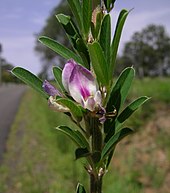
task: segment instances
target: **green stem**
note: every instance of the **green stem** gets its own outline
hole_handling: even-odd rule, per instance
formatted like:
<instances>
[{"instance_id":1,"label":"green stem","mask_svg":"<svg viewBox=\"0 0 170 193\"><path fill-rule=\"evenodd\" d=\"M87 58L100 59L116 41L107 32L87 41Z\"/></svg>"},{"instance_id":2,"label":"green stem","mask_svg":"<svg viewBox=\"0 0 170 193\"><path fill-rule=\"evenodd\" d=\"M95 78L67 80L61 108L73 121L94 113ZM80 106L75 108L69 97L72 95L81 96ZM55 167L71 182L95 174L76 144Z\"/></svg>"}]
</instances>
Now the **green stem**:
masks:
<instances>
[{"instance_id":1,"label":"green stem","mask_svg":"<svg viewBox=\"0 0 170 193\"><path fill-rule=\"evenodd\" d=\"M92 124L91 122L92 136L92 150L93 154L95 152L101 152L102 146L102 134L101 129L99 125L100 124L98 118L92 118L91 120Z\"/></svg>"},{"instance_id":2,"label":"green stem","mask_svg":"<svg viewBox=\"0 0 170 193\"><path fill-rule=\"evenodd\" d=\"M91 143L92 149L92 153L101 152L103 143L101 128L98 118L91 118L91 123L90 125L92 133L92 139ZM91 169L90 176L90 193L102 193L102 176L100 172L101 172L97 165L96 166L96 161L97 160L93 159L93 168Z\"/></svg>"},{"instance_id":3,"label":"green stem","mask_svg":"<svg viewBox=\"0 0 170 193\"><path fill-rule=\"evenodd\" d=\"M90 193L102 193L102 177L104 176L100 176L98 172L98 175L91 174L90 177Z\"/></svg>"}]
</instances>

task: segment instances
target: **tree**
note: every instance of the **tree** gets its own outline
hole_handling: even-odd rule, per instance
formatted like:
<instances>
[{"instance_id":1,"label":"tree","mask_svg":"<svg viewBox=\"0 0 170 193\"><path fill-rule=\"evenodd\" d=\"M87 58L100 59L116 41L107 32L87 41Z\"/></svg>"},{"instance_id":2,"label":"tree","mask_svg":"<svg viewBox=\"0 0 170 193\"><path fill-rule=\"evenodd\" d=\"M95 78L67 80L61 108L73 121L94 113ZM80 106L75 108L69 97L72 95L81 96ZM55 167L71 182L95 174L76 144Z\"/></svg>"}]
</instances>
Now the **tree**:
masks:
<instances>
[{"instance_id":1,"label":"tree","mask_svg":"<svg viewBox=\"0 0 170 193\"><path fill-rule=\"evenodd\" d=\"M69 43L68 39L65 34L64 30L62 29L61 24L57 21L56 16L57 14L62 13L68 15L72 15L71 11L66 1L67 0L63 0L58 6L53 9L50 15L46 21L46 23L42 30L36 35L36 39L41 36L45 36L49 37L58 41L62 44L69 48L71 47L70 43ZM54 52L37 41L36 44L35 49L41 56L42 61L44 62L43 65L41 73L39 75L45 79L48 74L48 68L57 63L57 65L65 64L63 58L58 55Z\"/></svg>"},{"instance_id":2,"label":"tree","mask_svg":"<svg viewBox=\"0 0 170 193\"><path fill-rule=\"evenodd\" d=\"M3 48L1 43L0 45L0 84L3 82L21 82L19 81L18 80L18 79L12 75L10 71L14 68L14 66L8 62L7 61L6 59L2 57Z\"/></svg>"},{"instance_id":3,"label":"tree","mask_svg":"<svg viewBox=\"0 0 170 193\"><path fill-rule=\"evenodd\" d=\"M126 43L123 52L123 58L124 64L128 65L132 65L136 68L138 75L142 77L145 76L169 75L170 65L170 38L166 32L164 27L160 25L155 25L151 24L145 28L140 32L135 32L132 37L130 41Z\"/></svg>"}]
</instances>

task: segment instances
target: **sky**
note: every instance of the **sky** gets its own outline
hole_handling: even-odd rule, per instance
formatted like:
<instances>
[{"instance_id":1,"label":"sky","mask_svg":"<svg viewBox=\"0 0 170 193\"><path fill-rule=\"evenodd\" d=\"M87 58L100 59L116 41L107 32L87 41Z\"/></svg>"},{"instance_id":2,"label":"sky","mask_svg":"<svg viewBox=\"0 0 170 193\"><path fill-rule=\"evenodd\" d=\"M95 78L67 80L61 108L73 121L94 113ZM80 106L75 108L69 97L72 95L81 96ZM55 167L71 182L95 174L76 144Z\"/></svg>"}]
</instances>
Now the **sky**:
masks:
<instances>
[{"instance_id":1,"label":"sky","mask_svg":"<svg viewBox=\"0 0 170 193\"><path fill-rule=\"evenodd\" d=\"M48 17L53 8L59 4L60 0L6 0L0 0L0 42L3 47L3 51L2 56L10 63L16 66L20 66L27 69L36 74L40 72L42 66L41 63L40 56L36 54L34 50L36 39L35 34L39 33L45 24ZM170 0L160 0L162 1L154 0L117 0L115 4L115 9L111 12L112 20L112 28L114 33L114 27L116 23L116 20L121 9L125 8L129 10L133 8L129 15L125 24L122 36L120 45L119 52L122 50L124 43L128 41L134 32L139 31L151 23L159 25L164 25L166 29L168 34L170 35Z\"/></svg>"}]
</instances>

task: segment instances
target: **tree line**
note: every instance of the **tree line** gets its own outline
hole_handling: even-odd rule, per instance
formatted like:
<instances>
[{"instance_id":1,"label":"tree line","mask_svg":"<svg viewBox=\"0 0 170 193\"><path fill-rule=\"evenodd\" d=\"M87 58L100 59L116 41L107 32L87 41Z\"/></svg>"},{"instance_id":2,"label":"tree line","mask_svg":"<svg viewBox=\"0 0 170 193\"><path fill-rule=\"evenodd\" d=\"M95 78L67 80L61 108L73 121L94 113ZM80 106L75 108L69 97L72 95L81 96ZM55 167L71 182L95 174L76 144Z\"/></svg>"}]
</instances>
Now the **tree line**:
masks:
<instances>
[{"instance_id":1,"label":"tree line","mask_svg":"<svg viewBox=\"0 0 170 193\"><path fill-rule=\"evenodd\" d=\"M0 42L0 84L4 82L13 82L17 83L20 82L17 78L13 76L10 72L14 66L11 64L2 56L3 48L2 44Z\"/></svg>"}]
</instances>

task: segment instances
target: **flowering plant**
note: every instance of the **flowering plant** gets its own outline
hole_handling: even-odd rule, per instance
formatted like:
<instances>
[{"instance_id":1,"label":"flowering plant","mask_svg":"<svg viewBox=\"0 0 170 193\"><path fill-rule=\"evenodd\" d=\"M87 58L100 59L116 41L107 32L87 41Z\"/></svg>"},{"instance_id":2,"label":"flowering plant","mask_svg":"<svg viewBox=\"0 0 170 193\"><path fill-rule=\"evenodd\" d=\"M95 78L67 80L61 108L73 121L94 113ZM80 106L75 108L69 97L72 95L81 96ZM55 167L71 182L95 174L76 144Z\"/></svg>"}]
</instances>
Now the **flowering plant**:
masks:
<instances>
[{"instance_id":1,"label":"flowering plant","mask_svg":"<svg viewBox=\"0 0 170 193\"><path fill-rule=\"evenodd\" d=\"M79 130L62 125L55 128L67 135L70 139L74 141L77 147L75 154L76 159L85 158L86 162L85 168L90 177L90 193L102 193L102 180L107 171L117 143L126 136L133 133L135 130L124 126L124 122L149 98L145 96L140 97L127 106L123 109L126 98L131 85L134 78L135 72L133 67L129 67L123 70L117 80L113 79L116 57L122 29L129 12L126 10L122 10L119 15L113 39L111 36L111 18L109 13L114 6L115 0L81 0L68 0L68 1L76 20L75 24L71 17L63 14L58 14L56 17L63 27L72 45L74 51L70 50L54 40L44 36L39 38L42 43L68 60L63 69L57 67L53 67L53 73L57 84L56 88L46 80L42 81L30 72L18 66L12 70L12 73L39 92L44 97L48 100L48 106L55 111L59 111L66 114L78 126ZM84 185L78 184L76 193L85 193Z\"/></svg>"}]
</instances>

